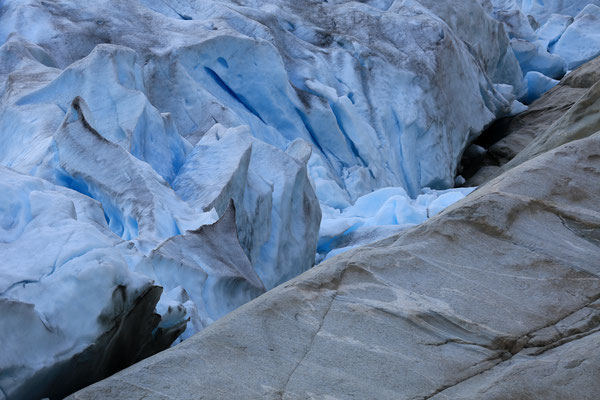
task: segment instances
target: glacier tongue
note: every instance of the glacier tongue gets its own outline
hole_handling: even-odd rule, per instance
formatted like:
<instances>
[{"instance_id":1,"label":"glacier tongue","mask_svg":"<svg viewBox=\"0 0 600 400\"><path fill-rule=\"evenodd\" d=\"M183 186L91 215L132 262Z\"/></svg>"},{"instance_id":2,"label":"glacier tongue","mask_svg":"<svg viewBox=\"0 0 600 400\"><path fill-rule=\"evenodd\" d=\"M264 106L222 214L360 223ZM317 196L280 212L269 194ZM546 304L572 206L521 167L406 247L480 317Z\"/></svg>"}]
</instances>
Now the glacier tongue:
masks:
<instances>
[{"instance_id":1,"label":"glacier tongue","mask_svg":"<svg viewBox=\"0 0 600 400\"><path fill-rule=\"evenodd\" d=\"M195 333L233 309L313 266L317 247L320 259L419 223L469 193L470 189L451 190L463 150L493 120L525 107L516 100L531 101L569 69L597 53L597 6L598 2L524 2L513 0L478 1L388 0L314 2L307 0L141 0L137 1L7 0L0 2L0 251L0 333L5 351L0 352L0 393L9 398L60 397ZM583 40L590 46L573 51Z\"/></svg>"}]
</instances>

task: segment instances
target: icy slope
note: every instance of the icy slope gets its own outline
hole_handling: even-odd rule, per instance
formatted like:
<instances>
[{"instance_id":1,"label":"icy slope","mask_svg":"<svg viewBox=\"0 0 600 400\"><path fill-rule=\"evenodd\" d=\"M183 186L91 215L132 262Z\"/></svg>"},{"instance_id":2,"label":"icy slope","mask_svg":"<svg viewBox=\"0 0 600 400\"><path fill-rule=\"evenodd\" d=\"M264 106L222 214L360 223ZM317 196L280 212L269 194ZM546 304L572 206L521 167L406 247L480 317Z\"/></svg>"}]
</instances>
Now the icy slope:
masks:
<instances>
[{"instance_id":1,"label":"icy slope","mask_svg":"<svg viewBox=\"0 0 600 400\"><path fill-rule=\"evenodd\" d=\"M239 305L314 266L317 243L331 240L320 253L370 240L424 220L468 191L445 192L454 185L458 162L465 146L496 118L517 109L515 100L526 92L524 76L506 31L508 26L488 3L466 0L459 3L428 0L315 1L114 0L6 0L0 3L0 164L3 178L31 183L47 189L31 189L29 183L10 185L0 204L2 259L10 260L0 267L4 287L0 301L18 309L10 319L0 319L0 329L27 334L6 336L6 352L0 353L0 387L6 397L47 396L57 397L196 332ZM563 58L529 51L535 35L522 36L533 69ZM43 331L38 322L59 341L45 348L32 345L55 342L34 336ZM60 193L48 200L33 201L44 191ZM81 361L80 374L70 377L70 369ZM130 345L109 351L113 341ZM23 348L37 355L19 359ZM559 32L543 36L560 43ZM127 320L144 324L140 332ZM106 350L102 364L96 360Z\"/></svg>"},{"instance_id":2,"label":"icy slope","mask_svg":"<svg viewBox=\"0 0 600 400\"><path fill-rule=\"evenodd\" d=\"M78 2L40 1L8 1L0 21L0 40L5 40L12 31L45 48L62 69L86 56L97 44L109 42L134 49L140 57L138 70L127 73L128 89L140 90L141 67L148 100L161 111L171 113L180 134L193 143L217 121L228 128L244 124L251 126L254 137L281 148L295 138L305 139L316 147L309 166L320 199L332 205L349 202L378 187L402 186L415 196L423 186L446 188L453 184L454 170L465 142L511 105L494 88L494 82L521 86L518 67L499 24L487 16L476 0L466 1L463 10L440 6L435 2L386 2L367 4L352 2L314 3L293 1L227 2L202 1L180 2L146 2L148 6L175 19L158 14L133 2L99 1L82 8ZM444 19L459 25L467 10L477 18L480 32L453 32ZM23 21L35 21L40 30L30 30ZM480 40L472 47L459 39ZM83 96L94 110L93 101Z\"/></svg>"},{"instance_id":3,"label":"icy slope","mask_svg":"<svg viewBox=\"0 0 600 400\"><path fill-rule=\"evenodd\" d=\"M526 77L528 89L526 93L522 93L520 100L529 104L553 87L557 82L549 81L560 79L569 71L573 70L600 55L600 1L596 0L549 1L491 0L488 9L491 16L504 23L511 40L511 45Z\"/></svg>"},{"instance_id":4,"label":"icy slope","mask_svg":"<svg viewBox=\"0 0 600 400\"><path fill-rule=\"evenodd\" d=\"M37 398L49 395L58 396L68 394L64 390L71 382L90 383L139 359L144 352L151 354L168 346L169 338L162 346L151 342L161 342L160 331L153 337L152 333L157 321L152 313L162 291L148 278L131 271L119 248L121 240L109 231L99 203L83 195L36 178L29 177L1 167L0 172L0 188L1 232L0 251L3 260L0 272L0 295L2 351L0 358L0 386L4 394L10 398ZM127 343L127 353L116 359L113 346L118 346ZM54 380L56 376L64 376L66 380L62 385L48 386L46 382ZM71 372L76 362L71 359L77 355L81 356L76 373ZM136 331L126 326L137 320ZM98 350L105 353L105 358L98 358ZM93 363L84 360L91 357Z\"/></svg>"}]
</instances>

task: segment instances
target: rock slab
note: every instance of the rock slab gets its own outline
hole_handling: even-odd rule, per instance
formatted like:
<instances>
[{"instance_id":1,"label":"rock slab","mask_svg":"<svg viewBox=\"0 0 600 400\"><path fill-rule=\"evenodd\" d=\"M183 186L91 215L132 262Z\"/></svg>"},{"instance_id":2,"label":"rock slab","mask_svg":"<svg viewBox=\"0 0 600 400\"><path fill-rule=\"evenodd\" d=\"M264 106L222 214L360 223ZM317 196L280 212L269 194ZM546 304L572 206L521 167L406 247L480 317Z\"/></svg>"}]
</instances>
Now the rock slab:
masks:
<instances>
[{"instance_id":1,"label":"rock slab","mask_svg":"<svg viewBox=\"0 0 600 400\"><path fill-rule=\"evenodd\" d=\"M395 236L335 257L243 306L184 343L148 359L73 395L71 399L143 398L328 399L533 399L595 399L600 388L600 359L597 350L600 339L600 214L597 207L600 196L600 132L585 138L572 141L513 168L426 223Z\"/></svg>"}]
</instances>

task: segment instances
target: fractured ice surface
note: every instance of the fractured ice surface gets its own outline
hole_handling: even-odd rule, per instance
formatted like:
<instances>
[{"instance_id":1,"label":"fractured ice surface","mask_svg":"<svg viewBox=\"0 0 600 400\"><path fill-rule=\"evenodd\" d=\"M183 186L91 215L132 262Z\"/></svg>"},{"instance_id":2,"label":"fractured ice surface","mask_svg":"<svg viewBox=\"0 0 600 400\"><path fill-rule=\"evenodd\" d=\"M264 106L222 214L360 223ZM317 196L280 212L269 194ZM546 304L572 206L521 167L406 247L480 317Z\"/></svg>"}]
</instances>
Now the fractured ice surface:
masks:
<instances>
[{"instance_id":1,"label":"fractured ice surface","mask_svg":"<svg viewBox=\"0 0 600 400\"><path fill-rule=\"evenodd\" d=\"M539 73L551 79L560 79L569 71L600 55L600 0L549 1L491 0L490 14L504 23L512 39L511 44L524 74ZM532 79L533 74L527 80L529 86L527 92L522 94L522 101L532 102L552 87L548 80ZM545 87L539 83L546 81Z\"/></svg>"},{"instance_id":2,"label":"fractured ice surface","mask_svg":"<svg viewBox=\"0 0 600 400\"><path fill-rule=\"evenodd\" d=\"M544 25L543 25L537 30L538 42L543 45L547 49L551 49L562 36L567 28L573 23L574 19L573 17L567 15L557 14L553 14Z\"/></svg>"},{"instance_id":3,"label":"fractured ice surface","mask_svg":"<svg viewBox=\"0 0 600 400\"><path fill-rule=\"evenodd\" d=\"M319 242L317 249L319 259L329 258L349 249L381 239L405 229L419 224L434 216L450 205L460 200L473 191L474 188L453 189L441 191L426 189L416 199L412 199L403 188L383 188L359 198L355 204L340 210L324 207Z\"/></svg>"},{"instance_id":4,"label":"fractured ice surface","mask_svg":"<svg viewBox=\"0 0 600 400\"><path fill-rule=\"evenodd\" d=\"M468 190L453 191L457 166L465 147L494 119L524 109L518 99L532 100L565 71L594 54L596 9L582 4L519 2L509 0L411 1L205 0L76 1L71 0L7 0L0 2L0 218L0 300L1 314L0 393L11 398L61 396L187 337L252 298L312 267L318 244L320 259L420 223L467 194ZM587 49L569 50L581 42L591 43Z\"/></svg>"},{"instance_id":5,"label":"fractured ice surface","mask_svg":"<svg viewBox=\"0 0 600 400\"><path fill-rule=\"evenodd\" d=\"M0 386L9 398L38 398L43 395L61 395L61 388L39 388L33 383L46 381L72 367L70 359L76 355L95 354L94 343L105 346L112 341L119 341L133 335L116 331L141 303L146 303L153 309L161 292L149 278L131 271L126 260L116 246L122 241L107 228L100 204L88 197L68 189L55 186L44 180L23 175L0 166L0 252L2 256L2 267L0 271L0 293L2 352L0 359ZM108 357L104 361L97 359L93 368L83 361L79 372L71 374L85 383L94 381L78 375L85 374L98 377L116 370L109 365L114 362L110 348L104 348ZM129 354L123 357L133 363L151 337L152 327L140 326ZM151 315L145 315L151 325Z\"/></svg>"},{"instance_id":6,"label":"fractured ice surface","mask_svg":"<svg viewBox=\"0 0 600 400\"><path fill-rule=\"evenodd\" d=\"M239 244L236 233L234 204L232 200L223 217L213 224L202 226L196 230L189 231L182 235L173 236L162 243L135 267L136 271L161 283L166 291L176 290L185 293L191 301L191 306L195 307L194 313L190 315L186 336L193 334L215 320L264 292L265 288ZM180 322L182 318L174 318L168 323L173 324ZM170 307L181 307L176 303Z\"/></svg>"},{"instance_id":7,"label":"fractured ice surface","mask_svg":"<svg viewBox=\"0 0 600 400\"><path fill-rule=\"evenodd\" d=\"M511 43L516 56L520 63L523 73L538 72L543 74L553 79L560 79L567 73L567 63L563 58L557 55L548 53L547 49L540 44L520 39L514 39Z\"/></svg>"},{"instance_id":8,"label":"fractured ice surface","mask_svg":"<svg viewBox=\"0 0 600 400\"><path fill-rule=\"evenodd\" d=\"M0 41L12 31L45 48L63 68L89 54L96 45L107 42L135 49L144 73L145 95L152 104L163 112L170 112L178 130L192 144L217 121L227 127L250 125L254 137L280 148L298 137L314 144L313 157L322 161L310 164L325 166L327 180L336 185L353 201L368 191L387 186L403 186L414 196L424 186L444 188L453 185L454 172L464 144L492 120L510 107L494 89L492 83L522 84L517 65L500 24L487 16L477 1L469 0L461 9L439 6L438 2L386 3L384 10L356 2L310 4L288 1L253 2L173 1L151 7L172 17L179 15L192 20L169 18L134 3L107 1L95 2L93 7L78 7L75 2L39 2L30 1L8 2L0 21ZM477 16L479 32L470 32L460 20L468 9ZM44 30L30 30L17 22L30 18ZM127 81L138 84L139 71L127 71ZM94 110L94 101L79 93ZM484 72L472 53L484 61ZM456 26L457 34L446 24L445 19ZM460 39L470 39L472 48Z\"/></svg>"},{"instance_id":9,"label":"fractured ice surface","mask_svg":"<svg viewBox=\"0 0 600 400\"><path fill-rule=\"evenodd\" d=\"M196 212L185 202L179 198L162 177L148 164L136 158L119 145L103 137L95 130L96 122L91 123L91 112L81 97L76 97L67 111L65 119L54 135L50 163L57 172L54 178L56 182L86 194L102 203L106 218L112 231L126 240L139 238L161 240L171 237L209 222L213 222L211 215Z\"/></svg>"},{"instance_id":10,"label":"fractured ice surface","mask_svg":"<svg viewBox=\"0 0 600 400\"><path fill-rule=\"evenodd\" d=\"M555 53L567 60L569 70L571 70L600 55L600 7L590 4L583 9L575 18L572 24L568 26L560 38L556 42L553 48Z\"/></svg>"},{"instance_id":11,"label":"fractured ice surface","mask_svg":"<svg viewBox=\"0 0 600 400\"><path fill-rule=\"evenodd\" d=\"M492 3L494 11L503 10L517 10L521 12L525 15L531 15L538 23L543 24L555 14L568 15L574 17L589 4L600 5L599 0L512 0L486 0L484 1Z\"/></svg>"}]
</instances>

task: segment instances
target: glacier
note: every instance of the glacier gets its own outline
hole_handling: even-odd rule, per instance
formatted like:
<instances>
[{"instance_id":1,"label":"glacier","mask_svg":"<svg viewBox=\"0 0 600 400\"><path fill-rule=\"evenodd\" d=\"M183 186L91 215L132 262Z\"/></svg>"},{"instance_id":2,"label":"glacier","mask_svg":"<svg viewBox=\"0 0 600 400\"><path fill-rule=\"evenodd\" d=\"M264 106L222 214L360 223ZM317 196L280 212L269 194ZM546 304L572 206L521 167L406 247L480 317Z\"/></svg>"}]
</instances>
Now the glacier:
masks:
<instances>
[{"instance_id":1,"label":"glacier","mask_svg":"<svg viewBox=\"0 0 600 400\"><path fill-rule=\"evenodd\" d=\"M422 222L469 194L473 188L451 188L464 182L456 173L464 150L494 120L523 110L571 69L600 53L597 2L562 2L398 0L345 1L239 0L84 0L6 0L0 3L0 255L6 261L0 268L0 331L5 349L0 356L0 398L61 397L190 336L241 305L312 267L316 262Z\"/></svg>"},{"instance_id":2,"label":"glacier","mask_svg":"<svg viewBox=\"0 0 600 400\"><path fill-rule=\"evenodd\" d=\"M353 205L340 210L325 206L322 207L323 217L319 234L319 242L317 248L317 257L319 261L327 259L350 249L385 238L410 227L418 225L435 216L446 208L462 199L472 192L475 188L471 187L442 190L423 189L421 194L413 200L402 187L389 187L380 189L359 198Z\"/></svg>"},{"instance_id":3,"label":"glacier","mask_svg":"<svg viewBox=\"0 0 600 400\"><path fill-rule=\"evenodd\" d=\"M511 39L511 45L524 74L531 74L526 79L528 88L520 93L519 100L528 104L534 101L555 85L550 80L560 79L569 72L600 55L600 1L582 0L565 1L559 0L550 1L532 0L486 0L488 12L496 19L503 22Z\"/></svg>"}]
</instances>

